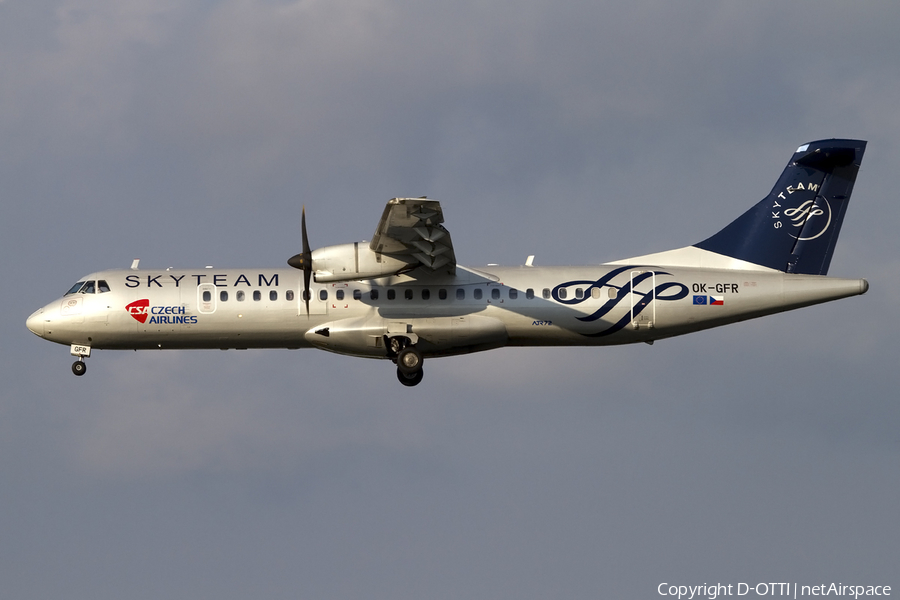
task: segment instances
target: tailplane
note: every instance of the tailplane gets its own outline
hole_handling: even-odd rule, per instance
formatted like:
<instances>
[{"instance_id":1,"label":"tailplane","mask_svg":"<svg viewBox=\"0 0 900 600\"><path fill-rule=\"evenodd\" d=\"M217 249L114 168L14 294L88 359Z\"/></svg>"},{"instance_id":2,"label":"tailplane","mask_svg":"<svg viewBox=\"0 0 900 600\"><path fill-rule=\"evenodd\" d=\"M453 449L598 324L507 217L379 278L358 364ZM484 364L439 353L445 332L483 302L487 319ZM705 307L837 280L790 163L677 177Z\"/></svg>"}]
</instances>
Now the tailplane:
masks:
<instances>
[{"instance_id":1,"label":"tailplane","mask_svg":"<svg viewBox=\"0 0 900 600\"><path fill-rule=\"evenodd\" d=\"M699 243L695 247L724 256L789 273L823 275L827 273L845 213L867 143L860 140L833 139L812 142L798 147L770 194L760 202L715 235Z\"/></svg>"}]
</instances>

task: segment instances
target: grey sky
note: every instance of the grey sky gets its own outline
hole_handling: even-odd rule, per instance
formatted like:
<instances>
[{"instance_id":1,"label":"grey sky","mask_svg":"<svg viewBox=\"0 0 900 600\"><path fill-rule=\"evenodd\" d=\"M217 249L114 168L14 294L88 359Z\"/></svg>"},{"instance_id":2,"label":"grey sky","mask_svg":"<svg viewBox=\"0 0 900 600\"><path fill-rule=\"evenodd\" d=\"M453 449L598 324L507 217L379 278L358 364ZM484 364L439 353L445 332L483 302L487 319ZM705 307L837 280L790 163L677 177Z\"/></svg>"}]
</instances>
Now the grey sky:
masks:
<instances>
[{"instance_id":1,"label":"grey sky","mask_svg":"<svg viewBox=\"0 0 900 600\"><path fill-rule=\"evenodd\" d=\"M894 176L900 163L900 13L894 3L468 1L449 4L371 0L327 1L3 0L0 4L0 158L4 388L0 408L0 579L9 598L653 598L658 584L777 581L900 586L898 332L894 317L900 289ZM715 232L768 192L795 147L827 136L867 139L869 144L830 274L870 279L868 295L642 347L594 349L515 349L430 361L422 386L401 389L389 364L310 351L95 353L86 378L73 378L67 349L40 341L24 328L24 319L87 272L141 262L146 267L280 266L299 249L299 213L305 203L313 246L369 239L389 197L427 195L441 201L461 264L518 264L534 253L538 264L596 263L691 244Z\"/></svg>"}]
</instances>

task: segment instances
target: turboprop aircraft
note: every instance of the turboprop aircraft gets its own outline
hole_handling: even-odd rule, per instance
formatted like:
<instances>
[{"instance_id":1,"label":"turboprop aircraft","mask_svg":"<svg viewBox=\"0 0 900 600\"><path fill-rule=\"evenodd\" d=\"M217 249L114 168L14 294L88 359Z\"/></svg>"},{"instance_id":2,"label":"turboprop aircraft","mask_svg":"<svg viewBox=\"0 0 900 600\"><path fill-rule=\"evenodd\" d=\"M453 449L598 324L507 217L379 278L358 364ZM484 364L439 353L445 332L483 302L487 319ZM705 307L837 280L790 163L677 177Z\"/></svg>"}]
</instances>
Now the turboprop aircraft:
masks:
<instances>
[{"instance_id":1,"label":"turboprop aircraft","mask_svg":"<svg viewBox=\"0 0 900 600\"><path fill-rule=\"evenodd\" d=\"M867 142L833 138L804 144L796 150L770 194L718 233L691 246L599 265L535 267L531 256L524 266L471 268L459 266L439 202L425 198L395 198L388 202L371 241L309 249L304 208L301 219L302 251L288 260L289 268L229 269L140 269L137 259L129 269L99 271L83 277L63 295L29 316L25 325L38 336L70 347L75 375L86 373L85 359L96 349L315 348L346 355L391 360L403 385L414 386L422 381L424 360L509 346L601 346L654 341L867 292L867 280L826 277L850 196Z\"/></svg>"}]
</instances>

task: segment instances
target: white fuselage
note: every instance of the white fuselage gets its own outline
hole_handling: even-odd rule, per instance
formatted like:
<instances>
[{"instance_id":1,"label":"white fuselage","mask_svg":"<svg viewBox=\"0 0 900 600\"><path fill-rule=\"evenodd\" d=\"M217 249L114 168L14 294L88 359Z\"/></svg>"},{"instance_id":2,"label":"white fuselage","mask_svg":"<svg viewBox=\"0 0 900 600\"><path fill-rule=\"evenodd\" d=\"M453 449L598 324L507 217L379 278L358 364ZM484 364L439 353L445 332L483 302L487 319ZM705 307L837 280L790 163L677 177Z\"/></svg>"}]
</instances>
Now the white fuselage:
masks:
<instances>
[{"instance_id":1,"label":"white fuselage","mask_svg":"<svg viewBox=\"0 0 900 600\"><path fill-rule=\"evenodd\" d=\"M87 275L82 281L104 281L110 291L72 292L38 310L27 321L28 328L43 338L66 345L82 344L97 349L301 348L312 347L355 356L389 358L384 345L387 336L402 335L412 340L425 356L451 355L505 346L604 345L646 342L863 293L869 285L863 280L787 274L769 269L741 270L654 266L638 264L612 264L582 267L486 267L482 270L457 268L455 276L414 273L371 280L312 284L308 312L303 297L302 272L292 269L108 270Z\"/></svg>"}]
</instances>

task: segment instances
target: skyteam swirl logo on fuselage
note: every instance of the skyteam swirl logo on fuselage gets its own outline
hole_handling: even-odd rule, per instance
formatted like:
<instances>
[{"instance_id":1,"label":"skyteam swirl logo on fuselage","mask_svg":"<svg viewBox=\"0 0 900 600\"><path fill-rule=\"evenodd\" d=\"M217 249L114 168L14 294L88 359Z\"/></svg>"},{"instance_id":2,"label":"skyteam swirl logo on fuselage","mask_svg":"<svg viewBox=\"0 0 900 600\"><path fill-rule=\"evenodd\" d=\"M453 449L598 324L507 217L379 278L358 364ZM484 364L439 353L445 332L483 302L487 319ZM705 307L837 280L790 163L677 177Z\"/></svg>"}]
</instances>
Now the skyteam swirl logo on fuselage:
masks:
<instances>
[{"instance_id":1,"label":"skyteam swirl logo on fuselage","mask_svg":"<svg viewBox=\"0 0 900 600\"><path fill-rule=\"evenodd\" d=\"M616 285L611 282L619 275L640 268L635 266L624 266L611 271L595 281L587 280L580 280L565 282L554 287L551 293L553 299L564 305L577 305L592 298L591 290L595 288L611 288L616 290L616 296L608 299L601 307L591 314L583 317L577 317L579 321L592 322L601 319L622 303L631 294L640 297L620 319L607 328L597 332L582 334L588 337L603 337L618 332L628 325L631 319L647 309L654 300L665 301L681 300L688 296L689 290L687 286L679 282L670 281L662 283L645 292L635 290L641 283L656 276L671 276L669 272L649 270L642 271L627 279L620 285ZM577 287L586 286L581 297L569 298L567 292L564 299L560 297L560 290L565 290L573 286Z\"/></svg>"}]
</instances>

